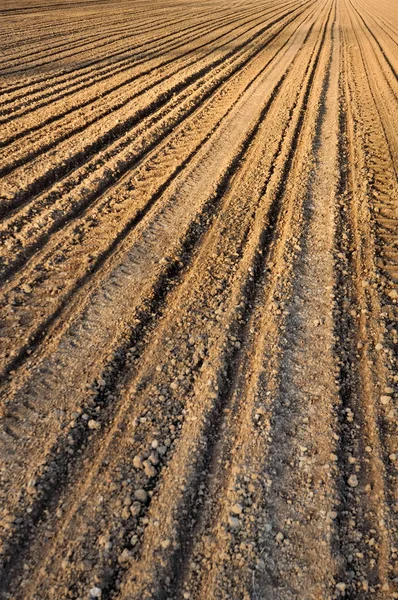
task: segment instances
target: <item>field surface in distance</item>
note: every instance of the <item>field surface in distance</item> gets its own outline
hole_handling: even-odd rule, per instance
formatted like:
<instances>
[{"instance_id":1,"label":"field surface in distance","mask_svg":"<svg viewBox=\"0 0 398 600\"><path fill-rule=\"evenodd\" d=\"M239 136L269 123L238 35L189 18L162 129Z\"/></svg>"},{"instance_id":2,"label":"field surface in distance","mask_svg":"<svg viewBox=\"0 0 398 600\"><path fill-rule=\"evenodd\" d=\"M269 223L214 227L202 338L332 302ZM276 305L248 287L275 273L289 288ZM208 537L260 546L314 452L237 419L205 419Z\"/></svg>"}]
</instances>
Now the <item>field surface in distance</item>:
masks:
<instances>
[{"instance_id":1,"label":"field surface in distance","mask_svg":"<svg viewBox=\"0 0 398 600\"><path fill-rule=\"evenodd\" d=\"M311 600L398 599L397 469L398 351L398 3L391 0L1 0L0 17L0 600Z\"/></svg>"}]
</instances>

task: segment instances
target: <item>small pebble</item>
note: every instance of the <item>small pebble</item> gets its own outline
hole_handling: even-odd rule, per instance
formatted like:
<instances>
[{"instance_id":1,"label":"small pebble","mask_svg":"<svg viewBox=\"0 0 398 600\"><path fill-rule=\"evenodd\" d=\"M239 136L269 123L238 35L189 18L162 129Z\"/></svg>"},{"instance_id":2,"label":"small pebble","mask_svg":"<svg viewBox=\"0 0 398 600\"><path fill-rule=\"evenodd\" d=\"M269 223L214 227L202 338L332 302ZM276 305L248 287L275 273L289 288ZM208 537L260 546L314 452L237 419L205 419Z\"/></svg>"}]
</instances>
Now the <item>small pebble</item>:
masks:
<instances>
[{"instance_id":1,"label":"small pebble","mask_svg":"<svg viewBox=\"0 0 398 600\"><path fill-rule=\"evenodd\" d=\"M348 478L348 485L353 488L358 486L358 479L356 475L354 474Z\"/></svg>"},{"instance_id":2,"label":"small pebble","mask_svg":"<svg viewBox=\"0 0 398 600\"><path fill-rule=\"evenodd\" d=\"M243 509L243 507L238 503L237 503L232 506L231 511L234 514L239 515L242 513Z\"/></svg>"},{"instance_id":3,"label":"small pebble","mask_svg":"<svg viewBox=\"0 0 398 600\"><path fill-rule=\"evenodd\" d=\"M149 457L149 461L154 465L158 465L159 463L159 457L157 453L156 452L152 452Z\"/></svg>"},{"instance_id":4,"label":"small pebble","mask_svg":"<svg viewBox=\"0 0 398 600\"><path fill-rule=\"evenodd\" d=\"M143 489L139 489L134 492L134 496L139 502L144 503L147 501L148 497L148 496L147 492Z\"/></svg>"},{"instance_id":5,"label":"small pebble","mask_svg":"<svg viewBox=\"0 0 398 600\"><path fill-rule=\"evenodd\" d=\"M133 466L137 469L142 469L143 467L143 460L141 456L140 455L136 455L133 459Z\"/></svg>"},{"instance_id":6,"label":"small pebble","mask_svg":"<svg viewBox=\"0 0 398 600\"><path fill-rule=\"evenodd\" d=\"M265 568L265 564L264 560L258 558L256 561L256 565L257 569L263 569Z\"/></svg>"},{"instance_id":7,"label":"small pebble","mask_svg":"<svg viewBox=\"0 0 398 600\"><path fill-rule=\"evenodd\" d=\"M342 582L340 582L336 584L336 588L338 591L345 592L346 588L346 584Z\"/></svg>"},{"instance_id":8,"label":"small pebble","mask_svg":"<svg viewBox=\"0 0 398 600\"><path fill-rule=\"evenodd\" d=\"M122 553L118 556L118 560L119 564L123 565L129 562L131 558L131 552L126 548L125 548Z\"/></svg>"},{"instance_id":9,"label":"small pebble","mask_svg":"<svg viewBox=\"0 0 398 600\"><path fill-rule=\"evenodd\" d=\"M157 472L153 465L148 462L149 461L144 461L143 465L144 467L144 471L147 477L151 478L156 476Z\"/></svg>"},{"instance_id":10,"label":"small pebble","mask_svg":"<svg viewBox=\"0 0 398 600\"><path fill-rule=\"evenodd\" d=\"M94 587L90 589L90 598L101 598L102 596L102 591L101 589L97 587Z\"/></svg>"},{"instance_id":11,"label":"small pebble","mask_svg":"<svg viewBox=\"0 0 398 600\"><path fill-rule=\"evenodd\" d=\"M92 430L96 430L100 429L101 426L99 422L94 420L95 419L90 419L87 424L89 429Z\"/></svg>"},{"instance_id":12,"label":"small pebble","mask_svg":"<svg viewBox=\"0 0 398 600\"><path fill-rule=\"evenodd\" d=\"M231 515L230 517L229 515L228 524L233 528L238 528L240 525L240 520L237 518Z\"/></svg>"},{"instance_id":13,"label":"small pebble","mask_svg":"<svg viewBox=\"0 0 398 600\"><path fill-rule=\"evenodd\" d=\"M383 394L380 398L380 401L382 405L387 405L390 401L391 400L390 396L384 395Z\"/></svg>"},{"instance_id":14,"label":"small pebble","mask_svg":"<svg viewBox=\"0 0 398 600\"><path fill-rule=\"evenodd\" d=\"M130 507L130 512L133 517L134 515L134 517L139 515L141 511L141 503L139 502L134 502Z\"/></svg>"}]
</instances>

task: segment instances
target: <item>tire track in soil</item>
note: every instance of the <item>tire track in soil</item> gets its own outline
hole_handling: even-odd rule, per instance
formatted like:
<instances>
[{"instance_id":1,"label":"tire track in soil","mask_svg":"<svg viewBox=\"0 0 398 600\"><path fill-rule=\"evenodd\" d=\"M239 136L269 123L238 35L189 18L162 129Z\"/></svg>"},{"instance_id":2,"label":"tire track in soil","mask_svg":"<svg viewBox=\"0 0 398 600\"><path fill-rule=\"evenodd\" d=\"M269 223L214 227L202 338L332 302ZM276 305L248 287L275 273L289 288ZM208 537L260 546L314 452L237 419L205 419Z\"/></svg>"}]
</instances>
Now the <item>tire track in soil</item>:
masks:
<instances>
[{"instance_id":1,"label":"tire track in soil","mask_svg":"<svg viewBox=\"0 0 398 600\"><path fill-rule=\"evenodd\" d=\"M203 444L206 448L210 447L210 451L213 443L211 434L209 434L209 439L207 439L207 444ZM170 481L176 481L181 480L181 475L173 477L168 480ZM181 568L176 567L173 569L169 569L169 572L181 572ZM143 593L143 589L141 587L140 590L136 592L138 598ZM189 452L189 456L197 456L198 452L193 452L191 448L191 452ZM184 511L181 506L178 511L179 515L182 512L190 512L188 511ZM231 364L231 360L226 360L221 364ZM214 418L210 419L209 417L208 421L213 424L215 419ZM186 485L185 489L191 490L192 489L190 485ZM183 555L186 556L186 548L182 550ZM149 533L148 536L151 540L153 534ZM131 590L127 594L130 598L132 592ZM140 572L140 568L137 564L137 572ZM162 589L162 585L159 583L159 589ZM234 366L231 366L231 370L234 370ZM194 436L186 436L190 439ZM179 468L181 472L181 461ZM204 461L204 464L208 463L208 461ZM257 279L254 275L253 280ZM221 392L218 392L218 395L221 395ZM163 519L160 519L160 522L163 522ZM213 429L212 425L208 426ZM194 488L197 489L196 483ZM184 446L182 451L184 453ZM228 379L227 375L225 379ZM194 502L193 498L191 502ZM155 565L157 561L153 563ZM214 592L213 588L210 588ZM197 435L195 433L195 438ZM200 473L200 468L198 470ZM174 594L173 592L170 593Z\"/></svg>"},{"instance_id":2,"label":"tire track in soil","mask_svg":"<svg viewBox=\"0 0 398 600\"><path fill-rule=\"evenodd\" d=\"M122 230L119 224L120 233L112 243L106 242L105 252L100 253L98 257L88 273L84 275L84 279L78 279L73 287L63 295L58 303L59 308L50 313L46 320L43 320L38 326L33 322L36 332L34 329L25 333L28 346L22 348L20 353L14 357L8 367L8 371L13 370L19 365L22 359L26 358L26 350L32 351L36 342L40 342L44 333L54 321L54 319L58 319L62 310L68 300L69 305L75 291L80 291L82 284L92 279L102 266L107 258L111 256L116 247L119 246L128 233L132 230L154 204L161 196L181 170L192 158L200 150L201 143L199 147L189 154L185 163L178 167L158 190L154 195L149 197L148 204L142 209L137 211L137 216L132 219L129 217L127 224ZM34 288L40 290L40 281L35 273L39 269L33 265L30 272L34 274L34 284L24 271L21 278L24 282L29 281ZM11 282L11 284L14 288L22 285L21 281ZM43 267L40 267L40 273L39 277L43 278ZM44 265L46 259L42 259L40 264ZM55 285L54 277L49 282ZM63 263L65 269L67 264L64 258ZM54 252L54 248L50 251ZM207 138L205 137L203 143ZM98 237L98 230L96 233Z\"/></svg>"},{"instance_id":3,"label":"tire track in soil","mask_svg":"<svg viewBox=\"0 0 398 600\"><path fill-rule=\"evenodd\" d=\"M253 417L256 401L258 402L261 391L257 394L252 390L256 388L256 380L259 376L259 369L262 362L262 355L266 353L264 349L265 340L275 337L276 328L269 325L276 318L269 310L264 313L264 306L270 306L271 311L275 304L272 298L276 296L277 274L283 272L284 279L286 279L286 264L283 271L281 258L286 252L285 246L289 246L286 239L286 235L291 238L289 243L296 244L295 238L288 226L289 221L285 221L280 227L290 232L286 234L280 231L274 236L278 242L273 249L278 258L265 257L265 263L270 265L265 276L271 280L265 287L266 291L265 296L257 305L257 317L246 323L247 336L240 336L249 339L245 339L243 350L238 350L246 355L245 364L240 375L232 378L230 395L235 396L234 402L235 406L234 410L229 410L225 417L224 426L219 434L214 436L216 449L212 460L204 461L204 464L210 465L206 475L209 479L202 487L206 490L201 501L201 512L198 517L199 527L197 522L195 526L196 547L201 545L203 539L212 540L212 530L218 541L209 542L210 548L204 551L205 555L211 555L213 545L221 555L221 559L228 566L245 543L239 545L234 538L239 535L236 530L235 526L228 527L229 515L234 514L230 507L238 506L241 511L241 504L235 504L236 500L230 497L234 495L233 490L237 488L237 473L239 473L239 458L244 466L241 471L247 474L259 472L263 469L257 465L252 469L254 461L261 455L262 462L267 451L263 448L250 448L251 444L246 436L253 436ZM202 593L198 593L198 582L194 576L194 571L191 571L189 583L185 582L185 587L180 583L176 591L172 593L172 597L204 597L210 593L215 597L219 597L222 589L224 594L231 593L228 587L228 581L234 580L234 568L228 568L228 575L223 579L222 586L219 579L221 574L217 571L217 567L213 567L212 575L206 578L206 584L202 583L200 589ZM252 581L251 571L245 562L246 572L250 575L245 582L239 582L244 584L242 590L237 581L234 581L234 590L239 589L239 597L250 592L255 593ZM174 567L174 572L180 574L180 582L184 581L184 573L191 558L191 552L184 548L182 552L184 566ZM214 522L210 521L209 512L216 509L210 505L215 498L224 506L215 512ZM264 386L266 377L267 381L266 387L271 388L270 382L272 375L269 371L269 367L264 367L263 376L264 380L260 388ZM234 456L232 473L227 468L230 455ZM308 580L304 580L303 589L309 594ZM256 278L260 291L264 286L263 281ZM197 547L194 558L200 560L200 551ZM206 564L201 564L200 573L206 573ZM248 445L249 447L248 453L243 462L241 454L246 451ZM246 400L244 406L239 406L240 400L243 396ZM251 530L250 523L245 523L244 531ZM291 213L290 218L299 221L300 217L296 214L295 218ZM228 554L228 548L235 545L235 549ZM288 262L292 264L293 257L288 255ZM220 483L219 471L222 470L223 476ZM274 548L270 552L273 556L278 550ZM282 448L278 448L277 453L280 458ZM314 256L313 261L319 260L320 256ZM297 328L297 317L293 326ZM313 279L313 268L310 268L311 275ZM193 507L188 513L195 513ZM300 164L300 159L296 158L296 163ZM319 306L315 313L319 316ZM275 594L276 586L271 588ZM231 435L235 440L231 444ZM267 473L270 471L270 465L268 465ZM256 518L261 512L257 510ZM296 266L298 273L301 267ZM256 352L252 352L252 348L256 348ZM322 193L326 190L322 190L320 195L322 199ZM323 253L328 254L323 247ZM259 412L256 418L261 418ZM321 73L323 68L318 67ZM242 408L245 412L242 417ZM287 565L282 566L287 570ZM296 212L300 213L300 207ZM280 247L277 247L281 239ZM227 503L224 497L228 497ZM293 167L290 172L294 173ZM214 562L218 563L217 557ZM195 567L199 566L196 561ZM240 452L241 447L245 449ZM300 142L298 145L301 151ZM205 518L205 525L202 523ZM288 268L293 268L291 264ZM284 418L289 418L286 414ZM231 483L231 479L236 483ZM304 497L306 492L302 492ZM286 575L286 580L290 576ZM235 430L239 432L234 434ZM261 341L256 338L260 337Z\"/></svg>"},{"instance_id":4,"label":"tire track in soil","mask_svg":"<svg viewBox=\"0 0 398 600\"><path fill-rule=\"evenodd\" d=\"M121 123L118 123L105 133L95 134L94 140L77 153L74 149L69 158L60 155L59 149L55 149L55 156L51 160L57 159L61 160L62 168L56 165L43 174L38 164L34 170L35 175L33 182L27 183L15 197L14 193L9 200L3 202L3 213L8 202L22 206L31 200L36 194L46 190L54 183L54 179L61 182L63 178L76 171L78 167L84 165L90 157L95 156L99 150L104 150L110 145L125 135L125 129L130 130L144 118L150 115L154 109L159 109L172 99L173 94L183 91L186 86L198 81L200 86L200 74L188 74L186 81L173 86L159 97L163 99L159 106L159 99L152 100L148 105L134 110L133 116L124 116ZM202 69L202 75L206 74L211 66L215 68L217 64L222 65L222 59ZM62 153L70 153L69 140L66 140L67 144ZM8 188L4 183L4 192ZM244 45L240 48L244 53ZM268 24L265 29L272 25ZM233 50L231 55L233 59Z\"/></svg>"},{"instance_id":5,"label":"tire track in soil","mask_svg":"<svg viewBox=\"0 0 398 600\"><path fill-rule=\"evenodd\" d=\"M136 137L140 131L144 133L144 140L141 144L135 143L143 149L134 155L130 149L134 128L126 132L117 140L103 145L102 140L96 141L91 152L82 151L85 172L80 175L75 162L74 167L75 173L61 176L61 181L68 177L68 181L63 181L63 187L58 193L53 187L46 198L36 197L34 204L29 196L29 205L24 215L19 211L3 223L0 235L5 238L12 229L14 247L7 245L7 252L14 254L14 261L6 266L2 276L7 279L31 257L53 233L57 231L72 218L76 219L84 210L113 187L121 184L121 179L143 160L150 151L154 149L161 139L163 143L168 134L185 119L195 113L213 93L235 75L240 76L242 69L250 64L264 48L260 46L258 50L239 64L230 68L228 72L206 90L203 85L199 84L199 93L195 99L190 96L188 86L182 89L180 98L173 94L171 106L159 107L160 114L148 111L149 118L147 124L141 117ZM58 196L70 190L75 191L77 183L85 197L84 202L72 201L68 198L57 204L57 211L52 210L54 217L45 212L41 219L45 219L45 229L40 224L40 201L45 209L56 201ZM150 144L144 142L149 133L147 129L154 124L159 131L158 138L152 139ZM93 178L93 171L95 179L91 187L98 185L91 193L87 193L87 183L84 176ZM17 252L22 240L29 239L29 243L23 242L23 252ZM281 32L274 33L268 41L270 44ZM188 110L182 110L181 102L185 101L188 105ZM24 222L30 225L26 234L23 228ZM172 122L170 113L173 108L176 116ZM68 204L72 205L71 216L67 211ZM162 116L166 124L158 123ZM91 156L94 163L90 165L89 160ZM35 240L36 230L40 236ZM109 152L104 156L100 153L105 151ZM38 220L39 225L35 225L35 219ZM50 225L50 218L55 223ZM103 165L102 171L97 170Z\"/></svg>"},{"instance_id":6,"label":"tire track in soil","mask_svg":"<svg viewBox=\"0 0 398 600\"><path fill-rule=\"evenodd\" d=\"M68 516L66 521L68 522L69 521L69 517Z\"/></svg>"},{"instance_id":7,"label":"tire track in soil","mask_svg":"<svg viewBox=\"0 0 398 600\"><path fill-rule=\"evenodd\" d=\"M192 37L192 29L198 29L210 33L212 30L208 25L204 27L202 20L194 27L191 25L187 28L181 30L177 30L174 35L169 33L165 38L166 39L171 38L169 45L165 44L159 48L159 43L160 39L156 40L156 47L153 41L153 35L149 38L156 48L156 51L149 55L146 49L147 54L139 61L140 53L135 57L134 66L147 63L149 59L164 55L167 49L168 52L173 51L186 44L183 34L187 30L187 36L191 43L196 39L200 39L200 35L195 38ZM107 56L106 61L107 63L103 69L104 75L100 72L96 79L94 79L92 69L88 73L86 79L79 82L80 88L68 90L61 96L58 98L62 98L75 92L86 88L88 82L91 85L106 80L108 71L112 77L125 71L131 71L131 50L138 50L142 47L140 46L135 47L130 47L129 50L123 50L121 54L129 53L129 56L123 61L119 58L116 69L115 64L109 64L111 57ZM242 25L242 15L233 19L229 16L224 17L218 21L218 25L213 25L213 31L221 28L221 23L225 27L225 22L231 24L235 22L240 22ZM78 75L74 75L66 80L66 84L78 76ZM35 110L50 103L46 101L43 105L33 107ZM92 63L98 71L98 59ZM24 93L21 97L25 99L28 92L25 88ZM32 107L30 106L26 110L26 114L32 111ZM43 87L43 89L48 89L48 80L46 79L47 86ZM15 107L15 99L10 99L10 100ZM247 11L248 15L254 13L253 9L252 11ZM160 63L160 67L167 63L167 60L166 63ZM23 116L20 112L17 117ZM9 122L5 118L3 122ZM269 11L263 11L267 14ZM258 12L256 16L260 16ZM127 83L131 83L130 79ZM177 40L178 44L175 45ZM181 37L183 41L181 42Z\"/></svg>"},{"instance_id":8,"label":"tire track in soil","mask_svg":"<svg viewBox=\"0 0 398 600\"><path fill-rule=\"evenodd\" d=\"M250 138L249 137L249 139L250 139Z\"/></svg>"},{"instance_id":9,"label":"tire track in soil","mask_svg":"<svg viewBox=\"0 0 398 600\"><path fill-rule=\"evenodd\" d=\"M388 382L385 362L375 350L382 333L380 326L380 307L372 288L376 287L378 278L375 272L373 229L368 207L361 202L368 183L359 173L364 171L363 160L367 155L353 125L355 118L353 114L355 103L348 82L349 68L357 70L361 62L351 63L346 57L342 80L342 92L344 110L340 114L341 128L341 138L348 149L341 152L342 160L341 170L342 174L341 189L342 199L341 220L343 231L341 237L338 270L341 293L338 304L338 312L340 323L339 339L341 360L340 377L342 408L339 419L341 436L339 458L345 482L340 482L341 504L339 515L341 532L339 542L343 556L352 558L344 564L347 594L349 598L367 598L370 592L381 598L391 597L392 591L388 574L393 544L394 521L387 500L385 482L385 467L379 434L380 420L377 407L377 398L383 395L383 386L388 390ZM349 484L349 472L355 475L359 483L353 486ZM372 371L372 364L377 365L377 381ZM352 47L347 39L344 48ZM347 311L347 304L356 308Z\"/></svg>"}]
</instances>

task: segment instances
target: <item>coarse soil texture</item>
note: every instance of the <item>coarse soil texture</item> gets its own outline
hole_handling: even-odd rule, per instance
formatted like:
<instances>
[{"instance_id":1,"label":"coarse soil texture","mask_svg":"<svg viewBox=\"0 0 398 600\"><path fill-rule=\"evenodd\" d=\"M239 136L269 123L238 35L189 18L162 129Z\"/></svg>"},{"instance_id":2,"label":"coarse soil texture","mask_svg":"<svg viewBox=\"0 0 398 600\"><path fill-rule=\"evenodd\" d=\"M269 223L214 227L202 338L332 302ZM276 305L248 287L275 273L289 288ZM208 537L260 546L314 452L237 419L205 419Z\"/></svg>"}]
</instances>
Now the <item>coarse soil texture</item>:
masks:
<instances>
[{"instance_id":1,"label":"coarse soil texture","mask_svg":"<svg viewBox=\"0 0 398 600\"><path fill-rule=\"evenodd\" d=\"M0 8L0 596L1 600L311 600L398 599L397 469L398 347L398 2L387 0L2 0Z\"/></svg>"}]
</instances>

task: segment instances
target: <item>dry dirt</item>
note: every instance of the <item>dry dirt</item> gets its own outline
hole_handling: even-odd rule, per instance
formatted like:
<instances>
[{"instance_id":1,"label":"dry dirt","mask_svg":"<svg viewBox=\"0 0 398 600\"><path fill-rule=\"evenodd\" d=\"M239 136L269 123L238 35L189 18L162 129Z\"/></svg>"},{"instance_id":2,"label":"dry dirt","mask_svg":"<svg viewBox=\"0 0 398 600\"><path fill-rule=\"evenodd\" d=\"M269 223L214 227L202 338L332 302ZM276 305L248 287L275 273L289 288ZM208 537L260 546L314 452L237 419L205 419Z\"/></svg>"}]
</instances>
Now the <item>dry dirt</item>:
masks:
<instances>
[{"instance_id":1,"label":"dry dirt","mask_svg":"<svg viewBox=\"0 0 398 600\"><path fill-rule=\"evenodd\" d=\"M67 0L2 0L0 10L0 282L1 345L0 464L0 600L116 600L269 600L398 599L397 467L398 331L398 5L396 0L139 0Z\"/></svg>"}]
</instances>

